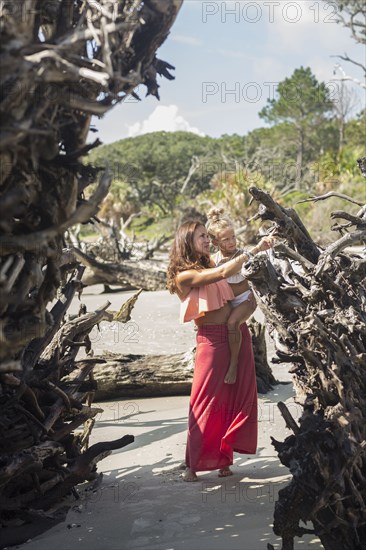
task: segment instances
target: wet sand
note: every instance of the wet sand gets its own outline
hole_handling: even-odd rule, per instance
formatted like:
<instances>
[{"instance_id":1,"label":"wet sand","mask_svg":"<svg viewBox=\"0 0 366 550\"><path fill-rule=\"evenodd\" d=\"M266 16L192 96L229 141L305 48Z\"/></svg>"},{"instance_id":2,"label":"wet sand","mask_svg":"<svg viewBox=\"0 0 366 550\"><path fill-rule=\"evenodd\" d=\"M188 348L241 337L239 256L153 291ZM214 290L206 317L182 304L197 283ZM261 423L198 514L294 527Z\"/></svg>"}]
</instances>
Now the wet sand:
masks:
<instances>
[{"instance_id":1,"label":"wet sand","mask_svg":"<svg viewBox=\"0 0 366 550\"><path fill-rule=\"evenodd\" d=\"M279 400L284 401L296 419L302 411L294 402L292 384L278 385L268 394L259 396L259 440L257 453L253 455L234 454L233 476L225 479L217 477L217 472L201 472L197 483L187 483L181 480L179 464L184 460L189 396L185 396L113 401L97 404L105 410L98 417L92 433L90 444L131 434L135 436L135 442L98 463L98 471L105 473L101 485L93 491L81 492L81 499L74 502L65 521L20 547L25 550L99 550L106 549L197 550L266 550L268 541L277 549L281 548L280 540L272 531L274 505L279 491L291 477L285 467L281 465L271 444L270 437L282 440L291 433L286 427L276 405ZM176 298L164 291L141 294L132 314L132 319L127 325L102 323L100 333L95 329L92 334L93 348L98 355L107 350L116 353L171 353L184 351L194 346L195 335L191 324L181 326L178 321L179 305ZM89 311L109 300L116 311L133 292L99 295L101 287L92 287L84 292L82 298ZM308 535L297 541L294 548L319 549L323 546L316 537ZM281 381L291 380L285 366L274 365L274 375ZM69 312L78 311L79 303L75 300Z\"/></svg>"}]
</instances>

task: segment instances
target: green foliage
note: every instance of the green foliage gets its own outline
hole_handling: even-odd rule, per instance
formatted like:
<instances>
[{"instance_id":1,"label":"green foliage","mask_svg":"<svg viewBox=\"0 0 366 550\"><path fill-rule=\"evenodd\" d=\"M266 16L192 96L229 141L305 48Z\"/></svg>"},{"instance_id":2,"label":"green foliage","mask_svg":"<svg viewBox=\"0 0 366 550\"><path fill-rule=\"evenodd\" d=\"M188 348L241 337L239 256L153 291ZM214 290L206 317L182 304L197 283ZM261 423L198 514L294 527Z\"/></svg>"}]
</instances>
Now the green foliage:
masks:
<instances>
[{"instance_id":1,"label":"green foliage","mask_svg":"<svg viewBox=\"0 0 366 550\"><path fill-rule=\"evenodd\" d=\"M175 227L175 222L173 216L161 216L158 220L147 213L143 213L142 215L134 219L127 231L130 236L135 235L138 239L143 238L148 240L165 236L173 236Z\"/></svg>"},{"instance_id":2,"label":"green foliage","mask_svg":"<svg viewBox=\"0 0 366 550\"><path fill-rule=\"evenodd\" d=\"M246 143L247 137L236 134L231 135L225 134L216 140L215 157L229 160L235 159L240 162L244 161L246 157Z\"/></svg>"},{"instance_id":3,"label":"green foliage","mask_svg":"<svg viewBox=\"0 0 366 550\"><path fill-rule=\"evenodd\" d=\"M292 76L279 83L277 88L278 98L272 98L267 100L267 105L259 112L259 116L267 122L271 124L285 122L292 124L297 128L301 128L306 129L310 126L318 125L324 120L324 116L331 111L333 106L325 83L317 81L316 77L312 73L310 68L305 68L301 67L295 70Z\"/></svg>"},{"instance_id":4,"label":"green foliage","mask_svg":"<svg viewBox=\"0 0 366 550\"><path fill-rule=\"evenodd\" d=\"M302 205L295 205L295 208L301 217L314 240L323 246L326 246L341 236L338 232L332 231L331 228L335 222L330 217L331 212L338 210L345 210L351 214L355 214L359 211L360 207L342 199L336 197L332 197L328 199L314 203L306 203ZM338 186L333 190L363 202L366 200L364 179L356 182L352 181L344 181L338 180Z\"/></svg>"},{"instance_id":5,"label":"green foliage","mask_svg":"<svg viewBox=\"0 0 366 550\"><path fill-rule=\"evenodd\" d=\"M302 67L278 85L278 97L270 100L259 115L272 126L253 130L246 135L224 135L219 138L202 137L188 132L157 132L122 140L90 152L89 163L103 167L107 161L114 175L110 193L102 206L101 217L114 221L125 220L132 214L140 214L132 222L131 231L138 235L157 236L174 230L174 216L179 220L183 212L192 207L205 213L214 204L221 204L239 226L255 213L256 205L250 206L249 185L255 185L269 191L281 204L289 206L306 197L345 188L350 196L357 195L364 184L357 167L356 159L365 154L366 109L345 123L343 147L339 153L339 128L336 117L331 115L332 104L324 83L319 83L309 68ZM324 232L330 221L321 214L320 206L310 203L298 204L300 214L317 231ZM299 157L301 162L301 188L298 184L299 173ZM187 177L193 164L195 169L188 182ZM320 218L311 216L315 210Z\"/></svg>"},{"instance_id":6,"label":"green foliage","mask_svg":"<svg viewBox=\"0 0 366 550\"><path fill-rule=\"evenodd\" d=\"M317 81L310 68L301 67L294 71L293 75L278 84L277 97L268 99L267 104L258 114L267 123L276 125L278 136L277 143L283 143L284 147L281 152L281 156L284 160L289 158L295 161L295 169L289 180L295 182L298 188L309 186L309 178L308 167L319 149L323 149L323 144L327 142L333 146L336 139L336 129L329 117L334 107L325 83Z\"/></svg>"},{"instance_id":7,"label":"green foliage","mask_svg":"<svg viewBox=\"0 0 366 550\"><path fill-rule=\"evenodd\" d=\"M106 146L102 146L90 154L90 163L103 165L108 162L115 176L115 181L122 182L129 187L131 193L139 204L141 209L143 205L159 209L163 214L167 214L175 205L176 198L180 191L189 171L193 157L198 157L201 161L201 168L194 173L187 187L187 196L193 196L203 189L208 187L209 181L216 169L216 165L209 162L214 149L212 145L215 139L207 137L203 137L187 132L156 132L132 138L125 139Z\"/></svg>"},{"instance_id":8,"label":"green foliage","mask_svg":"<svg viewBox=\"0 0 366 550\"><path fill-rule=\"evenodd\" d=\"M334 182L340 180L340 179L345 182L353 179L353 181L363 181L357 165L357 159L363 154L362 147L355 147L355 148L347 146L343 149L341 153L337 154L333 152L328 152L317 159L312 166L314 173L318 176L314 186L318 186L319 182L322 182L324 189L326 186L329 190L334 187Z\"/></svg>"},{"instance_id":9,"label":"green foliage","mask_svg":"<svg viewBox=\"0 0 366 550\"><path fill-rule=\"evenodd\" d=\"M366 144L366 109L364 109L359 112L355 118L347 122L345 128L345 139L346 145L353 147L357 147L363 150L363 155L365 154Z\"/></svg>"},{"instance_id":10,"label":"green foliage","mask_svg":"<svg viewBox=\"0 0 366 550\"><path fill-rule=\"evenodd\" d=\"M249 191L250 186L256 186L270 193L277 200L279 195L273 184L264 177L260 172L250 171L241 167L234 173L226 172L217 174L211 181L210 189L203 192L195 198L195 205L201 212L206 214L212 206L216 206L224 208L226 213L233 221L237 228L246 226L243 240L247 243L255 241L255 237L260 224L254 222L248 225L248 220L256 213L258 205L252 201L252 196Z\"/></svg>"}]
</instances>

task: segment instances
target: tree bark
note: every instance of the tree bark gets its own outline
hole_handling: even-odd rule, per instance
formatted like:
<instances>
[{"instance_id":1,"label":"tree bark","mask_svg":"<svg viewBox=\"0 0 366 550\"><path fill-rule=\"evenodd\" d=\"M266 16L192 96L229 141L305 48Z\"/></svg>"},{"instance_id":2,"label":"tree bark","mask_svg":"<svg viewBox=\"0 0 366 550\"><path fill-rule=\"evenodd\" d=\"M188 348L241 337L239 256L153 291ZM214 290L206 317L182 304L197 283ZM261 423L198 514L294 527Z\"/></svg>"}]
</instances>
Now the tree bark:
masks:
<instances>
[{"instance_id":1,"label":"tree bark","mask_svg":"<svg viewBox=\"0 0 366 550\"><path fill-rule=\"evenodd\" d=\"M94 367L93 374L97 387L95 399L99 401L109 399L185 395L190 395L193 372L195 352L192 350L187 352L170 355L138 355L130 354L126 355L110 354L99 357L100 363ZM263 325L252 320L249 326L252 334L254 358L255 362L258 392L264 394L271 390L277 382L274 377L267 361L266 345Z\"/></svg>"},{"instance_id":2,"label":"tree bark","mask_svg":"<svg viewBox=\"0 0 366 550\"><path fill-rule=\"evenodd\" d=\"M273 252L256 256L246 267L246 275L256 291L258 304L265 316L267 328L274 338L279 360L291 363L298 403L304 407L300 419L292 419L284 404L279 404L287 425L294 431L284 442L272 441L282 463L289 468L293 476L290 484L280 491L275 507L274 532L282 537L283 549L293 548L295 538L309 531L299 525L311 521L317 534L326 550L360 550L366 546L366 532L364 511L366 507L366 382L365 376L366 354L366 319L364 305L366 301L366 261L362 255L344 252L347 245L366 242L366 206L351 215L342 211L333 212L331 218L348 220L346 225L349 232L322 251L316 248L310 236L305 234L299 221L293 215L290 221L285 210L265 193L255 188L250 188L253 197L262 204L257 217L274 222L273 232L287 241L274 247ZM336 224L335 228L343 232L346 224ZM360 168L365 167L366 159L359 159ZM335 193L311 199L320 200Z\"/></svg>"},{"instance_id":3,"label":"tree bark","mask_svg":"<svg viewBox=\"0 0 366 550\"><path fill-rule=\"evenodd\" d=\"M189 395L192 381L194 354L193 352L168 355L119 355L109 356L105 363L97 365L94 369L94 378L98 388L94 397L98 401L122 398L134 398L182 395Z\"/></svg>"},{"instance_id":4,"label":"tree bark","mask_svg":"<svg viewBox=\"0 0 366 550\"><path fill-rule=\"evenodd\" d=\"M115 442L104 442L87 450L89 433L99 409L91 406L94 387L92 371L97 360L74 361L81 346L90 351L89 330L101 319L114 319L114 314L107 311L108 305L93 313L79 312L78 318L65 324L64 316L75 292L80 292L82 272L74 258L64 262L64 232L76 224L86 223L97 214L100 203L107 194L113 176L107 168L99 179L99 170L83 164L81 158L101 142L86 144L92 114L102 115L133 92L138 85L145 85L148 93L159 98L157 74L171 76L167 71L172 66L156 58L156 51L165 40L181 6L183 0L101 0L97 2L22 0L15 2L6 0L1 3L1 36L0 73L2 130L0 136L0 490L1 546L6 546L16 538L17 543L29 538L29 530L21 531L27 521L39 521L45 528L50 524L43 511L53 507L80 482L96 478L96 463L108 453L133 441L133 436L127 435ZM96 184L94 192L85 197L85 190L91 184ZM79 435L73 431L84 424L84 433ZM116 318L123 319L125 313L121 309ZM58 302L51 310L50 303L58 298ZM63 380L68 374L73 379L67 383Z\"/></svg>"},{"instance_id":5,"label":"tree bark","mask_svg":"<svg viewBox=\"0 0 366 550\"><path fill-rule=\"evenodd\" d=\"M155 262L151 260L132 261L126 260L122 263L102 263L88 256L79 250L75 248L74 253L78 260L86 266L86 269L81 280L84 285L88 286L96 284L102 284L128 286L136 288L141 288L145 290L161 290L166 288L166 270L162 269L161 262Z\"/></svg>"}]
</instances>

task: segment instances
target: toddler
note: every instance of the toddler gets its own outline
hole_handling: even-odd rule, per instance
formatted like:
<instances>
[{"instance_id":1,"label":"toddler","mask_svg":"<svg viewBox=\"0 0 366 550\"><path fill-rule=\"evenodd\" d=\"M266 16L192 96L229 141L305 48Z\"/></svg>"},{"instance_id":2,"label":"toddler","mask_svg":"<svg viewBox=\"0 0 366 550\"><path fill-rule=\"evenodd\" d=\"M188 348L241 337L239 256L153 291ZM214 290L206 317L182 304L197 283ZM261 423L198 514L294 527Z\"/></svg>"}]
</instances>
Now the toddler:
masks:
<instances>
[{"instance_id":1,"label":"toddler","mask_svg":"<svg viewBox=\"0 0 366 550\"><path fill-rule=\"evenodd\" d=\"M229 367L224 380L226 384L232 384L236 382L238 358L242 339L240 327L250 316L253 312L256 306L254 297L247 282L247 289L241 294L237 296L230 302L233 308L227 323L229 344L231 354ZM233 224L231 220L224 215L224 209L213 208L207 213L208 221L206 225L209 234L212 240L212 244L220 250L211 258L216 266L234 258L244 250L237 248L236 238ZM228 278L227 280L229 284L240 283L246 279L240 272Z\"/></svg>"}]
</instances>

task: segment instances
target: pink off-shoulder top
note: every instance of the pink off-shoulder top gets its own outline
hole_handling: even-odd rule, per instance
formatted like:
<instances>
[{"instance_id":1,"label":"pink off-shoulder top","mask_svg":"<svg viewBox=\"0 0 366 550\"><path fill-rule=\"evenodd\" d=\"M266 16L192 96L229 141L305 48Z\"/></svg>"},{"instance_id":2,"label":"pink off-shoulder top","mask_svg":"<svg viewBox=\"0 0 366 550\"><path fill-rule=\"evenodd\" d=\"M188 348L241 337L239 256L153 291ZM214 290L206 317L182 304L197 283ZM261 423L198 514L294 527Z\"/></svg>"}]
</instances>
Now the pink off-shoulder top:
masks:
<instances>
[{"instance_id":1,"label":"pink off-shoulder top","mask_svg":"<svg viewBox=\"0 0 366 550\"><path fill-rule=\"evenodd\" d=\"M221 308L228 302L234 298L233 292L227 280L220 280L220 281L197 287L192 288L186 297L181 301L180 316L180 322L183 323L196 319L202 316L207 312L216 310Z\"/></svg>"}]
</instances>

